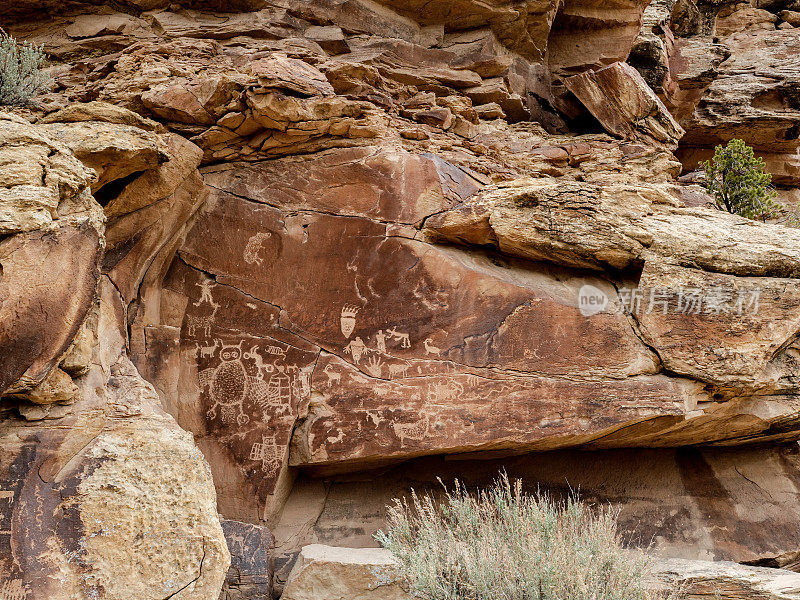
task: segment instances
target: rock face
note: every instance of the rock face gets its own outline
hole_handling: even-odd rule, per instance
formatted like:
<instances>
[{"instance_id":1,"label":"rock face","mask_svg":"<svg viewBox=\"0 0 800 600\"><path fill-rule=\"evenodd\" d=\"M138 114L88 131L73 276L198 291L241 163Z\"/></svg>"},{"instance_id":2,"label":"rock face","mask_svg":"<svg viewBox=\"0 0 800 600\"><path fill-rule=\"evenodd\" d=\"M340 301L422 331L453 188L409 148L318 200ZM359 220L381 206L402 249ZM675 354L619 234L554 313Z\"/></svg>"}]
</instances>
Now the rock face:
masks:
<instances>
[{"instance_id":1,"label":"rock face","mask_svg":"<svg viewBox=\"0 0 800 600\"><path fill-rule=\"evenodd\" d=\"M230 520L220 520L231 556L231 564L223 585L219 600L273 600L273 580L274 568L272 535L266 527Z\"/></svg>"},{"instance_id":2,"label":"rock face","mask_svg":"<svg viewBox=\"0 0 800 600\"><path fill-rule=\"evenodd\" d=\"M390 498L433 484L437 475L485 485L501 468L557 495L571 484L593 501L616 503L627 538L667 556L796 568L800 437L800 232L716 211L700 187L677 178L723 142L740 136L764 156L784 197L794 197L799 177L796 7L782 2L741 3L540 1L244 0L239 2L136 0L65 4L28 0L0 10L12 33L47 49L55 84L36 106L0 116L0 431L9 454L0 458L2 593L16 598L269 598L285 584L285 599L405 597L396 580L375 577L389 563L377 553L306 547L314 543L370 547ZM788 597L759 572L685 564L679 570L696 597L708 592L705 572L734 597Z\"/></svg>"},{"instance_id":3,"label":"rock face","mask_svg":"<svg viewBox=\"0 0 800 600\"><path fill-rule=\"evenodd\" d=\"M2 208L7 217L0 247L0 328L3 402L0 406L0 563L2 598L161 598L169 596L215 600L230 559L216 511L216 497L209 469L189 435L162 408L157 394L127 358L125 303L103 270L106 216L89 191L98 180L110 185L138 169L158 168L159 137L115 118L123 115L130 123L142 120L131 112L95 105L74 118L40 125L3 113L0 123L0 180L4 182Z\"/></svg>"}]
</instances>

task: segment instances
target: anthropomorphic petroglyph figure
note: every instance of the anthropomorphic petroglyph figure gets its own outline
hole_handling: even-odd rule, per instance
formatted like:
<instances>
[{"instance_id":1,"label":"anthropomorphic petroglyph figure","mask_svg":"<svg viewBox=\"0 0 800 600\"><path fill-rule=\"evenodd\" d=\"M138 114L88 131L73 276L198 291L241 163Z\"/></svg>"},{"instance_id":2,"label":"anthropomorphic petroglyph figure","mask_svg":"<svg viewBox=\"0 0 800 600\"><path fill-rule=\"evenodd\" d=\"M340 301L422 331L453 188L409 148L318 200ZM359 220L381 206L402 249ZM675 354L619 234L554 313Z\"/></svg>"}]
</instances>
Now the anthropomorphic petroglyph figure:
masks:
<instances>
[{"instance_id":1,"label":"anthropomorphic petroglyph figure","mask_svg":"<svg viewBox=\"0 0 800 600\"><path fill-rule=\"evenodd\" d=\"M354 340L353 340L345 347L344 352L350 354L353 358L354 364L359 364L361 358L368 350L366 346L361 338L357 336Z\"/></svg>"},{"instance_id":2,"label":"anthropomorphic petroglyph figure","mask_svg":"<svg viewBox=\"0 0 800 600\"><path fill-rule=\"evenodd\" d=\"M335 371L330 363L328 363L323 370L328 378L328 388L332 387L333 383L340 384L341 382L341 373Z\"/></svg>"},{"instance_id":3,"label":"anthropomorphic petroglyph figure","mask_svg":"<svg viewBox=\"0 0 800 600\"><path fill-rule=\"evenodd\" d=\"M398 332L396 327L387 329L387 332L391 338L401 342L401 347L410 349L411 345L408 333L402 333Z\"/></svg>"},{"instance_id":4,"label":"anthropomorphic petroglyph figure","mask_svg":"<svg viewBox=\"0 0 800 600\"><path fill-rule=\"evenodd\" d=\"M386 353L386 342L387 336L383 332L383 330L379 330L375 335L377 348L378 352L382 353Z\"/></svg>"},{"instance_id":5,"label":"anthropomorphic petroglyph figure","mask_svg":"<svg viewBox=\"0 0 800 600\"><path fill-rule=\"evenodd\" d=\"M269 477L275 476L279 470L283 462L283 453L281 448L277 445L275 440L266 436L262 436L262 442L253 444L250 455L250 460L261 461L263 472Z\"/></svg>"},{"instance_id":6,"label":"anthropomorphic petroglyph figure","mask_svg":"<svg viewBox=\"0 0 800 600\"><path fill-rule=\"evenodd\" d=\"M256 263L260 266L263 262L263 260L259 255L264 241L271 237L271 232L259 232L249 238L245 247L243 255L244 261L248 264Z\"/></svg>"},{"instance_id":7,"label":"anthropomorphic petroglyph figure","mask_svg":"<svg viewBox=\"0 0 800 600\"><path fill-rule=\"evenodd\" d=\"M366 369L368 373L374 377L382 378L382 371L383 363L378 356L374 356L367 359Z\"/></svg>"},{"instance_id":8,"label":"anthropomorphic petroglyph figure","mask_svg":"<svg viewBox=\"0 0 800 600\"><path fill-rule=\"evenodd\" d=\"M197 302L191 303L195 306L200 306L202 303L207 302L214 307L215 312L220 305L214 302L212 294L212 289L217 283L210 279L204 279L195 284L201 288L201 297Z\"/></svg>"},{"instance_id":9,"label":"anthropomorphic petroglyph figure","mask_svg":"<svg viewBox=\"0 0 800 600\"><path fill-rule=\"evenodd\" d=\"M286 372L287 367L283 365L275 365L278 372L272 375L268 381L267 396L267 403L274 405L282 405L291 406L292 398L292 391L293 385L292 377Z\"/></svg>"},{"instance_id":10,"label":"anthropomorphic petroglyph figure","mask_svg":"<svg viewBox=\"0 0 800 600\"><path fill-rule=\"evenodd\" d=\"M426 355L431 355L440 356L441 352L440 348L432 345L432 338L426 338L423 343Z\"/></svg>"},{"instance_id":11,"label":"anthropomorphic petroglyph figure","mask_svg":"<svg viewBox=\"0 0 800 600\"><path fill-rule=\"evenodd\" d=\"M393 379L399 376L402 377L406 377L409 365L404 363L393 363L388 365L389 374L389 378Z\"/></svg>"},{"instance_id":12,"label":"anthropomorphic petroglyph figure","mask_svg":"<svg viewBox=\"0 0 800 600\"><path fill-rule=\"evenodd\" d=\"M187 315L187 336L194 337L197 329L201 329L203 332L203 337L209 337L210 335L211 328L214 322L214 314L205 316Z\"/></svg>"},{"instance_id":13,"label":"anthropomorphic petroglyph figure","mask_svg":"<svg viewBox=\"0 0 800 600\"><path fill-rule=\"evenodd\" d=\"M356 322L355 318L360 309L361 308L351 305L346 305L342 307L340 317L340 328L343 335L349 339L354 330Z\"/></svg>"}]
</instances>

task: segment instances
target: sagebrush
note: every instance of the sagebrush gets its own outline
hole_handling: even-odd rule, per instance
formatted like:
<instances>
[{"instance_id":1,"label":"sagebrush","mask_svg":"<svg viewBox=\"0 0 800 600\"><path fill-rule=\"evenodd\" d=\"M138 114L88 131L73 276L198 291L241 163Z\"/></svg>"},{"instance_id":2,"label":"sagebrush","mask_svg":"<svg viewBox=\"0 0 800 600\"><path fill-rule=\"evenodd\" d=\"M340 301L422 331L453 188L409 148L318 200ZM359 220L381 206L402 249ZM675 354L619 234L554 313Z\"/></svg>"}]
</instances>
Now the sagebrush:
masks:
<instances>
[{"instance_id":1,"label":"sagebrush","mask_svg":"<svg viewBox=\"0 0 800 600\"><path fill-rule=\"evenodd\" d=\"M775 216L785 207L775 200L776 193L771 186L771 174L764 172L765 164L762 158L755 157L753 148L745 144L743 140L733 138L726 146L720 145L716 146L713 159L702 163L706 178L704 186L714 198L717 208L752 219L766 220Z\"/></svg>"},{"instance_id":2,"label":"sagebrush","mask_svg":"<svg viewBox=\"0 0 800 600\"><path fill-rule=\"evenodd\" d=\"M45 54L42 48L28 42L19 42L11 36L0 30L0 105L13 106L23 106L29 103L36 94L44 90L50 85L51 79L42 69L45 59Z\"/></svg>"},{"instance_id":3,"label":"sagebrush","mask_svg":"<svg viewBox=\"0 0 800 600\"><path fill-rule=\"evenodd\" d=\"M378 532L375 539L396 555L413 596L430 600L655 600L675 595L658 590L651 575L651 558L642 551L624 549L617 531L617 514L609 508L593 510L575 497L559 503L544 495L523 494L521 481L512 482L503 474L491 487L470 495L457 481L453 490L446 490L439 504L429 495L419 496L412 492L411 500L397 500L388 510L387 530Z\"/></svg>"}]
</instances>

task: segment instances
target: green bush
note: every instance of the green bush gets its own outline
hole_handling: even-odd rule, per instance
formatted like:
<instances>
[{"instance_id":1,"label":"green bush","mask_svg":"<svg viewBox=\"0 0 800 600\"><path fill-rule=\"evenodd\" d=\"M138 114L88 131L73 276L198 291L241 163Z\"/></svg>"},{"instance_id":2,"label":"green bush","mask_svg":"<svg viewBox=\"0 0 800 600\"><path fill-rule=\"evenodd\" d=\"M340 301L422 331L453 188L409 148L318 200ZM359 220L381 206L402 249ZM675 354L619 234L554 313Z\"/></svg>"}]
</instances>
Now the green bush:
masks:
<instances>
[{"instance_id":1,"label":"green bush","mask_svg":"<svg viewBox=\"0 0 800 600\"><path fill-rule=\"evenodd\" d=\"M544 496L523 494L519 480L512 483L504 473L490 488L471 495L457 482L453 491L447 491L440 505L429 495L420 498L412 491L412 502L398 500L389 508L387 530L376 533L376 540L396 555L413 595L428 600L652 600L667 596L651 587L650 557L642 551L623 549L616 527L616 513L610 509L592 510L574 497L560 504Z\"/></svg>"},{"instance_id":2,"label":"green bush","mask_svg":"<svg viewBox=\"0 0 800 600\"><path fill-rule=\"evenodd\" d=\"M0 29L0 105L15 106L22 106L28 104L33 96L48 86L51 80L48 75L41 70L45 57L42 49L28 42L19 43Z\"/></svg>"},{"instance_id":3,"label":"green bush","mask_svg":"<svg viewBox=\"0 0 800 600\"><path fill-rule=\"evenodd\" d=\"M725 146L720 145L716 147L713 159L702 163L706 178L704 185L707 190L714 198L717 208L752 219L765 220L774 216L785 207L775 200L776 192L770 187L772 175L764 172L764 160L754 156L753 149L739 139L733 139Z\"/></svg>"}]
</instances>

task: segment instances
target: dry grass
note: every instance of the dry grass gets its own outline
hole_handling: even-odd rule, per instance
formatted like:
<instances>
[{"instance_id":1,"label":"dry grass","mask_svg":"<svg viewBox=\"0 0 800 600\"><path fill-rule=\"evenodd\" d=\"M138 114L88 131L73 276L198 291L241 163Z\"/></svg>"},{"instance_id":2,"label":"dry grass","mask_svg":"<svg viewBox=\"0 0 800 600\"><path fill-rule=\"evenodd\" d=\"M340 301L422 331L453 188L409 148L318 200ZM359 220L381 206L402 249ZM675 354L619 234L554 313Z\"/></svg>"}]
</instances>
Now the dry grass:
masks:
<instances>
[{"instance_id":1,"label":"dry grass","mask_svg":"<svg viewBox=\"0 0 800 600\"><path fill-rule=\"evenodd\" d=\"M654 589L649 556L643 552L624 549L617 531L617 513L609 509L593 510L574 497L560 504L543 495L534 496L523 493L520 480L512 483L504 473L490 488L471 495L457 481L454 490L446 490L446 496L440 504L428 495L421 497L412 492L411 501L397 500L389 509L387 530L377 533L376 539L397 556L412 592L416 597L433 600L660 600L669 596Z\"/></svg>"}]
</instances>

